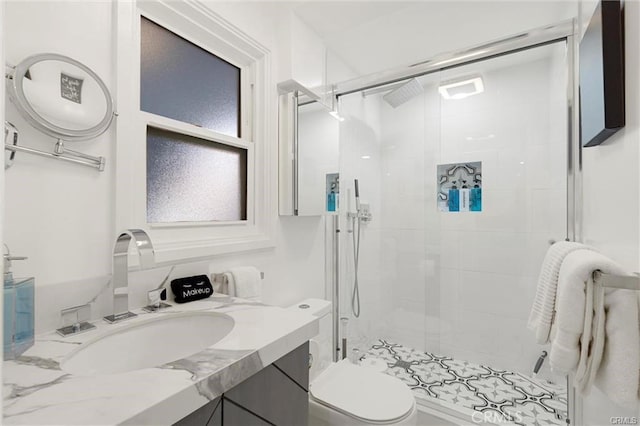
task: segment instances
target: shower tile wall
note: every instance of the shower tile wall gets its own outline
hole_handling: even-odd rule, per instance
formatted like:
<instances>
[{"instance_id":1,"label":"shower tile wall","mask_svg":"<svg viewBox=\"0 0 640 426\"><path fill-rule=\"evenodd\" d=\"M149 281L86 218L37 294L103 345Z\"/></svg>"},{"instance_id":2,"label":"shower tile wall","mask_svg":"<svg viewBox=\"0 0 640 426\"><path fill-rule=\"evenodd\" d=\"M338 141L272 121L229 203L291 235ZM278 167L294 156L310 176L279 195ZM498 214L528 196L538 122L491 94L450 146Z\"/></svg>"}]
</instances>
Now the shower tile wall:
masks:
<instances>
[{"instance_id":1,"label":"shower tile wall","mask_svg":"<svg viewBox=\"0 0 640 426\"><path fill-rule=\"evenodd\" d=\"M368 338L389 338L406 346L517 371L529 371L542 348L536 345L525 326L535 289L538 270L550 239L562 239L565 235L566 154L564 47L559 45L534 50L455 70L447 74L420 77L426 93L394 109L382 100L382 95L351 95L342 99L342 111L360 126L377 129L370 134L380 139L370 141L363 132L354 133L352 123L341 127L341 182L345 172L360 173L361 185L367 191L379 191L373 207L374 221L364 228L361 252L361 293L364 310ZM436 164L466 161L483 161L483 211L453 214L437 212L436 197ZM485 93L462 100L442 100L437 91L438 81L481 72L485 83ZM356 138L345 145L344 129L350 127ZM366 139L368 148L378 147L378 152L364 150Z\"/></svg>"}]
</instances>

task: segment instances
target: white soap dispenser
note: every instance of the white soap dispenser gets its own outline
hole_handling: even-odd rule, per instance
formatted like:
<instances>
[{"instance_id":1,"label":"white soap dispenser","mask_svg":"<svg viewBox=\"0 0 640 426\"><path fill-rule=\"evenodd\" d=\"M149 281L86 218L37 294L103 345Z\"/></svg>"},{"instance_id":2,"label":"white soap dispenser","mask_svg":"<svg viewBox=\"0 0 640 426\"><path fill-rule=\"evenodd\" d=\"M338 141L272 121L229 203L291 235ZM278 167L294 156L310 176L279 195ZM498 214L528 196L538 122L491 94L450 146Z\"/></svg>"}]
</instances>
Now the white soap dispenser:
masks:
<instances>
[{"instance_id":1,"label":"white soap dispenser","mask_svg":"<svg viewBox=\"0 0 640 426\"><path fill-rule=\"evenodd\" d=\"M6 252L3 256L4 262L4 292L3 315L3 348L4 360L11 360L16 358L34 344L34 277L14 278L11 269L11 260L26 260L26 257L11 256L9 249L5 244Z\"/></svg>"}]
</instances>

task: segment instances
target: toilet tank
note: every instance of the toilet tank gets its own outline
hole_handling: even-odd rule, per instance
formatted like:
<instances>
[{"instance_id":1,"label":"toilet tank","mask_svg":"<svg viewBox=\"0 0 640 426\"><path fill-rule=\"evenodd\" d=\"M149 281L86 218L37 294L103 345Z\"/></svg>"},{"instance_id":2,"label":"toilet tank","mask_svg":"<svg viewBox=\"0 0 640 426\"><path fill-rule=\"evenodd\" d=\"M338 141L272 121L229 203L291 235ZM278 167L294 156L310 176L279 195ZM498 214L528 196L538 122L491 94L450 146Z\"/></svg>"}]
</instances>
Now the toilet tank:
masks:
<instances>
[{"instance_id":1,"label":"toilet tank","mask_svg":"<svg viewBox=\"0 0 640 426\"><path fill-rule=\"evenodd\" d=\"M312 380L321 372L331 364L332 360L332 331L331 308L331 302L321 299L304 299L288 308L293 309L313 315L319 318L319 333L310 340L311 367L310 370L310 380Z\"/></svg>"}]
</instances>

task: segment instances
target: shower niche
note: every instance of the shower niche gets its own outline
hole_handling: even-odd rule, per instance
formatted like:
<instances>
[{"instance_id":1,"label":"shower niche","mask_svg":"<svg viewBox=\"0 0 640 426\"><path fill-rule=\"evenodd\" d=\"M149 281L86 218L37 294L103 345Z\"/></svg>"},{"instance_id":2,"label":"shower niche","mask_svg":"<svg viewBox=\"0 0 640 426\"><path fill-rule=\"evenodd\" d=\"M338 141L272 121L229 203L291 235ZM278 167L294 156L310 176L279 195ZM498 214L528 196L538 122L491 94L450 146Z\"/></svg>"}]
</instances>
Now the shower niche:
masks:
<instances>
[{"instance_id":1,"label":"shower niche","mask_svg":"<svg viewBox=\"0 0 640 426\"><path fill-rule=\"evenodd\" d=\"M278 85L280 91L279 102L279 215L284 216L315 216L337 214L339 199L339 182L338 178L339 158L339 121L330 114L330 110L319 101L319 96L295 81L291 80Z\"/></svg>"},{"instance_id":2,"label":"shower niche","mask_svg":"<svg viewBox=\"0 0 640 426\"><path fill-rule=\"evenodd\" d=\"M443 164L437 165L437 189L438 187L437 200L438 210L442 212L482 212L482 162L468 162L464 163Z\"/></svg>"}]
</instances>

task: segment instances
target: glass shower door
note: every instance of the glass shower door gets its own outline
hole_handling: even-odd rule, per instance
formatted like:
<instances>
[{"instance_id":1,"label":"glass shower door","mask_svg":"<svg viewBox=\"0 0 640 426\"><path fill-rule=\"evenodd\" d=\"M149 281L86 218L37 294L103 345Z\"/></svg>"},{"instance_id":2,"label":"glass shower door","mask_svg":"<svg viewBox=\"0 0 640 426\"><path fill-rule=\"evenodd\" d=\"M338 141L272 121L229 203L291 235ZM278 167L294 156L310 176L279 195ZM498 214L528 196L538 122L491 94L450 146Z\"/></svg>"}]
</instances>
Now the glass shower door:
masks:
<instances>
[{"instance_id":1,"label":"glass shower door","mask_svg":"<svg viewBox=\"0 0 640 426\"><path fill-rule=\"evenodd\" d=\"M545 364L535 378L532 369L545 348L537 345L526 325L542 260L550 242L567 236L567 82L566 43L559 42L437 72L340 98L340 110L345 120L340 126L341 234L342 314L350 319L348 337L370 363L383 362L387 372L406 382L422 405L434 407L470 421L478 419L519 424L565 424L567 398L564 377L554 377ZM369 205L373 220L362 225L360 236L359 290L361 302L360 318L353 315L354 251L358 238L350 212L354 213L353 178L359 178L362 201Z\"/></svg>"},{"instance_id":2,"label":"glass shower door","mask_svg":"<svg viewBox=\"0 0 640 426\"><path fill-rule=\"evenodd\" d=\"M408 345L424 350L426 338L424 331L427 298L424 283L424 259L425 243L423 230L424 204L423 177L424 102L421 97L414 98L396 109L383 98L390 89L376 89L342 97L340 111L346 120L340 124L341 250L342 316L348 318L349 347L365 352L380 341L397 342L399 338ZM369 217L356 218L354 179L359 181L361 211L369 211ZM354 300L354 287L356 279L356 256L358 260L357 274L358 292ZM405 184L410 179L416 179L416 185Z\"/></svg>"},{"instance_id":3,"label":"glass shower door","mask_svg":"<svg viewBox=\"0 0 640 426\"><path fill-rule=\"evenodd\" d=\"M452 359L444 364L448 378L429 390L445 405L452 403L496 420L501 418L519 424L563 424L566 413L566 395L564 377L554 377L545 365L535 379L532 371L544 348L540 347L527 327L529 312L534 298L539 270L550 241L564 239L567 234L567 162L566 43L556 43L443 71L440 75L437 94L440 116L440 138L424 140L434 154L425 174L435 180L434 196L438 199L437 208L428 209L425 220L429 225L428 235L439 241L440 339L439 353Z\"/></svg>"}]
</instances>

